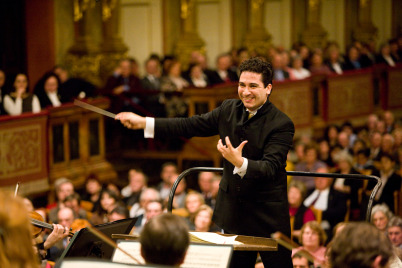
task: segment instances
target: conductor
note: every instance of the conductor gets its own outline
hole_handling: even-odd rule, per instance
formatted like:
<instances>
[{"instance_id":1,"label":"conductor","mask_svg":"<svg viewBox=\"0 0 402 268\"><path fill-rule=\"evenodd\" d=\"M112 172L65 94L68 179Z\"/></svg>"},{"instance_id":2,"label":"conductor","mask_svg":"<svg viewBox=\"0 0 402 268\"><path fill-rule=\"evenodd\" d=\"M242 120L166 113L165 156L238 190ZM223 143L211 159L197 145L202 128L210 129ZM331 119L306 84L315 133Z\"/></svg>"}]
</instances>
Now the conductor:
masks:
<instances>
[{"instance_id":1,"label":"conductor","mask_svg":"<svg viewBox=\"0 0 402 268\"><path fill-rule=\"evenodd\" d=\"M292 144L294 132L294 125L290 118L279 110L268 100L272 90L272 82L273 72L271 64L260 58L252 58L243 62L240 67L240 77L238 87L238 93L240 100L234 99L225 100L219 107L210 112L188 118L156 118L142 117L133 113L123 112L116 115L116 120L120 120L123 125L131 129L144 129L145 138L169 136L182 136L188 138L196 136L202 137L218 135L222 138L218 141L217 150L223 155L223 175L220 185L213 217L213 221L226 233L252 236L269 237L271 233L279 231L290 237L290 221L288 212L287 191L287 183L285 170L287 154ZM291 252L279 245L277 252L259 252L265 267L292 267ZM236 251L232 258L231 267L254 267L256 259L257 252L245 251Z\"/></svg>"}]
</instances>

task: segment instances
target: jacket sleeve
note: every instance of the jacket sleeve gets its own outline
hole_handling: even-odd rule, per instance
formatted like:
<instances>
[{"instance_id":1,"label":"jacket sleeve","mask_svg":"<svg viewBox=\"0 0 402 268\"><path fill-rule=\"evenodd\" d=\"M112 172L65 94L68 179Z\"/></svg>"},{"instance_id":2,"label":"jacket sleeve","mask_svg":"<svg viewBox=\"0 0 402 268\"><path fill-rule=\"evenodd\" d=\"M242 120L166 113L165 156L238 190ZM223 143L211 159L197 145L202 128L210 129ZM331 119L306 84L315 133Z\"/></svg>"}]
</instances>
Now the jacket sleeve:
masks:
<instances>
[{"instance_id":1,"label":"jacket sleeve","mask_svg":"<svg viewBox=\"0 0 402 268\"><path fill-rule=\"evenodd\" d=\"M186 138L190 138L195 136L202 137L217 135L218 131L219 117L224 103L219 107L218 107L212 111L201 115L195 115L189 118L155 118L155 137L162 137L170 135L173 136L181 136Z\"/></svg>"}]
</instances>

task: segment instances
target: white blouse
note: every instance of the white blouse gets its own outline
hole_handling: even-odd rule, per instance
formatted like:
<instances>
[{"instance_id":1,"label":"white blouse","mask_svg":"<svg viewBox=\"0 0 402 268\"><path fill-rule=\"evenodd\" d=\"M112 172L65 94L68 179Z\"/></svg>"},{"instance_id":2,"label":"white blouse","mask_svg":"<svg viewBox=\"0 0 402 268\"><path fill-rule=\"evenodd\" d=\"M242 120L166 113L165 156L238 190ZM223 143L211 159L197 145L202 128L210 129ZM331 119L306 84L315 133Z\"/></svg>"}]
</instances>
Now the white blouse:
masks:
<instances>
[{"instance_id":1,"label":"white blouse","mask_svg":"<svg viewBox=\"0 0 402 268\"><path fill-rule=\"evenodd\" d=\"M23 104L22 98L17 97L14 103L13 99L8 95L4 95L4 108L6 112L10 115L18 115L22 114L22 102ZM32 111L33 113L37 113L41 111L41 108L39 100L36 95L33 95L32 104Z\"/></svg>"}]
</instances>

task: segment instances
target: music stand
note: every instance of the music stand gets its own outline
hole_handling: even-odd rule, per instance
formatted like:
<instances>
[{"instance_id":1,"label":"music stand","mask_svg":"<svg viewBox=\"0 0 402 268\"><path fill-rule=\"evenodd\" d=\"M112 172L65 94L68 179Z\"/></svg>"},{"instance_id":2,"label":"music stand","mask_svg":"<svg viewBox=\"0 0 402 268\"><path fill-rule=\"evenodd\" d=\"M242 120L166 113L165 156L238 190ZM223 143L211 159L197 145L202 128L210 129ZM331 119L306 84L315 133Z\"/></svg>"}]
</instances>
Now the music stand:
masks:
<instances>
[{"instance_id":1,"label":"music stand","mask_svg":"<svg viewBox=\"0 0 402 268\"><path fill-rule=\"evenodd\" d=\"M67 247L64 251L58 261L61 261L67 257L90 257L110 260L114 252L114 248L103 241L92 233L86 228L84 228L75 233ZM132 218L120 220L113 222L94 226L97 230L101 232L110 238L112 238L112 234L120 233L129 234L131 230L134 226L138 218L137 216L136 218Z\"/></svg>"},{"instance_id":2,"label":"music stand","mask_svg":"<svg viewBox=\"0 0 402 268\"><path fill-rule=\"evenodd\" d=\"M76 268L85 267L108 268L127 268L131 267L154 268L172 268L172 266L165 266L149 264L140 265L134 264L126 264L113 262L109 260L92 259L84 258L69 258L57 263L55 267L56 268Z\"/></svg>"}]
</instances>

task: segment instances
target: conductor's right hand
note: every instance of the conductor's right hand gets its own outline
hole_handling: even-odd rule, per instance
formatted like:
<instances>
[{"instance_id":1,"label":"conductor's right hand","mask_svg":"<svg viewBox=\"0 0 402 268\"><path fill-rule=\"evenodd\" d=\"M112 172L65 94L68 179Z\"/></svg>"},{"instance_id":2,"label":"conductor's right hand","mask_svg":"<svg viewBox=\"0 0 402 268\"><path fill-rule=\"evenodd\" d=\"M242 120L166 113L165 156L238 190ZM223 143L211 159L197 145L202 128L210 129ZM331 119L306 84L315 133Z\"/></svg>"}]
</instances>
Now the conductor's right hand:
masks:
<instances>
[{"instance_id":1,"label":"conductor's right hand","mask_svg":"<svg viewBox=\"0 0 402 268\"><path fill-rule=\"evenodd\" d=\"M120 120L121 123L126 127L130 129L144 129L146 124L146 120L145 117L142 117L134 113L128 112L122 112L118 114L117 114L115 118L115 120Z\"/></svg>"}]
</instances>

